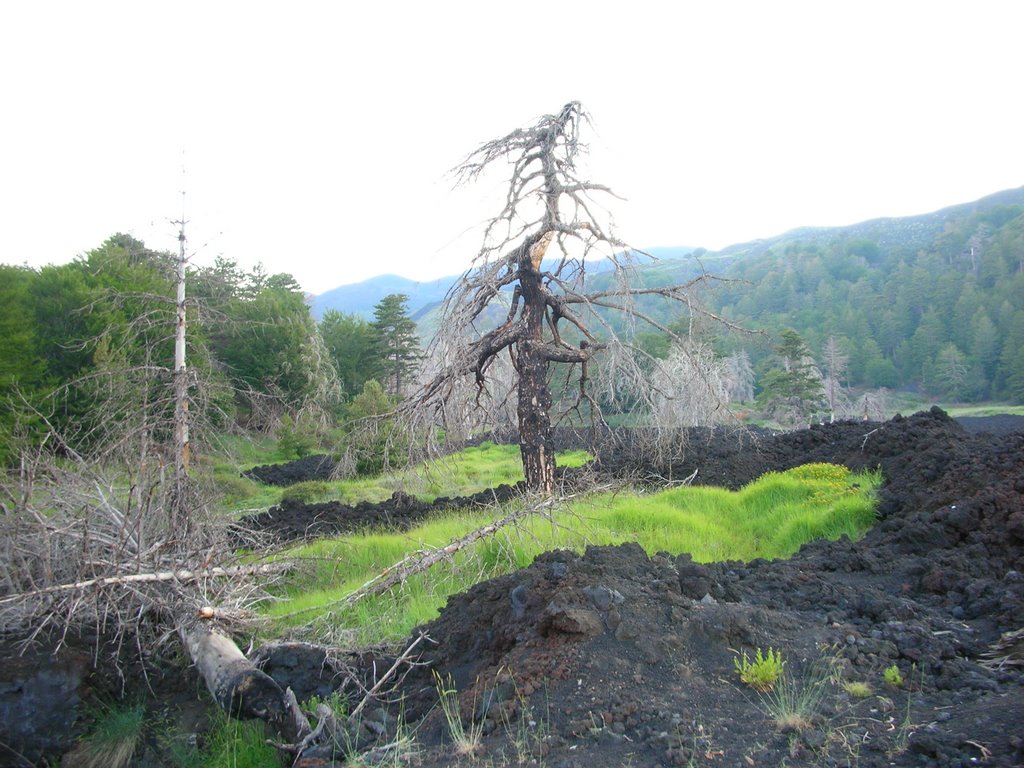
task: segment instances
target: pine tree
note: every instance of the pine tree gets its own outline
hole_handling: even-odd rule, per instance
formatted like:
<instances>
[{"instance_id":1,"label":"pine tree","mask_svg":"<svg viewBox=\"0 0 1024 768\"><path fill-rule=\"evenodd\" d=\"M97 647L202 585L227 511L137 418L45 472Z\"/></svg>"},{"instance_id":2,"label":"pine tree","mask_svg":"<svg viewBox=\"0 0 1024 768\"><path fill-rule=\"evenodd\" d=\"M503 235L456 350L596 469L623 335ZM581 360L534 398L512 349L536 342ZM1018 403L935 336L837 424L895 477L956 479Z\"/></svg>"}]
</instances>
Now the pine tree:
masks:
<instances>
[{"instance_id":1,"label":"pine tree","mask_svg":"<svg viewBox=\"0 0 1024 768\"><path fill-rule=\"evenodd\" d=\"M421 357L415 322L408 317L407 306L408 296L401 294L389 294L375 305L373 327L377 337L376 342L379 364L379 377L387 393L393 395L401 395L407 376L416 366Z\"/></svg>"},{"instance_id":2,"label":"pine tree","mask_svg":"<svg viewBox=\"0 0 1024 768\"><path fill-rule=\"evenodd\" d=\"M328 310L324 315L319 325L320 334L336 368L345 397L351 399L362 391L365 383L380 372L377 357L378 353L376 328L367 320L357 315L343 313L336 310Z\"/></svg>"},{"instance_id":3,"label":"pine tree","mask_svg":"<svg viewBox=\"0 0 1024 768\"><path fill-rule=\"evenodd\" d=\"M779 344L774 349L780 366L766 373L762 381L762 391L759 399L764 407L781 421L805 422L813 412L823 404L824 390L821 373L816 366L806 343L798 333L790 328L781 332Z\"/></svg>"}]
</instances>

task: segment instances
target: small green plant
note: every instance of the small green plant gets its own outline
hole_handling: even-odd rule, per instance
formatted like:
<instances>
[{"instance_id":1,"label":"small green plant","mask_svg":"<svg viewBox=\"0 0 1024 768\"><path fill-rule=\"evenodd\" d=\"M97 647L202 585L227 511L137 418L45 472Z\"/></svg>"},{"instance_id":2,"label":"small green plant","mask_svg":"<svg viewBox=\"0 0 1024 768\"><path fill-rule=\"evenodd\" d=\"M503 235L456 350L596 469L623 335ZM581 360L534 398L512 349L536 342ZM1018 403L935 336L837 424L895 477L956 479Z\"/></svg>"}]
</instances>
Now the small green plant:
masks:
<instances>
[{"instance_id":1,"label":"small green plant","mask_svg":"<svg viewBox=\"0 0 1024 768\"><path fill-rule=\"evenodd\" d=\"M769 647L767 653L763 653L762 649L758 648L752 662L744 651L741 658L734 659L734 666L742 682L754 689L761 692L769 692L781 676L785 665L781 653Z\"/></svg>"},{"instance_id":2,"label":"small green plant","mask_svg":"<svg viewBox=\"0 0 1024 768\"><path fill-rule=\"evenodd\" d=\"M145 710L142 704L113 704L99 706L93 714L95 721L92 731L85 737L65 760L65 764L79 768L122 768L129 764L140 741L145 723Z\"/></svg>"},{"instance_id":3,"label":"small green plant","mask_svg":"<svg viewBox=\"0 0 1024 768\"><path fill-rule=\"evenodd\" d=\"M434 675L441 708L454 744L456 754L463 756L475 755L479 752L483 733L483 723L472 723L467 730L462 721L458 692L454 685L454 681L450 674L444 678L435 670Z\"/></svg>"},{"instance_id":4,"label":"small green plant","mask_svg":"<svg viewBox=\"0 0 1024 768\"><path fill-rule=\"evenodd\" d=\"M206 743L196 762L187 764L201 766L205 768L280 768L280 762L275 749L266 744L263 724L256 721L247 721L243 722L230 718L219 710L215 710L212 728L207 738Z\"/></svg>"},{"instance_id":5,"label":"small green plant","mask_svg":"<svg viewBox=\"0 0 1024 768\"><path fill-rule=\"evenodd\" d=\"M873 692L871 687L868 683L860 681L850 681L843 684L843 688L853 699L862 699L870 697Z\"/></svg>"},{"instance_id":6,"label":"small green plant","mask_svg":"<svg viewBox=\"0 0 1024 768\"><path fill-rule=\"evenodd\" d=\"M914 675L918 673L918 690L923 683L923 675L914 663L911 668L907 686L908 690L903 718L897 729L892 752L896 754L904 752L907 748L910 737L917 727L912 721L912 706L913 700L912 691L914 687ZM899 671L894 664L885 670L887 674L891 670ZM901 675L899 684L902 685L903 680Z\"/></svg>"},{"instance_id":7,"label":"small green plant","mask_svg":"<svg viewBox=\"0 0 1024 768\"><path fill-rule=\"evenodd\" d=\"M887 684L895 688L903 687L904 679L897 665L893 664L885 669L883 673L883 678Z\"/></svg>"}]
</instances>

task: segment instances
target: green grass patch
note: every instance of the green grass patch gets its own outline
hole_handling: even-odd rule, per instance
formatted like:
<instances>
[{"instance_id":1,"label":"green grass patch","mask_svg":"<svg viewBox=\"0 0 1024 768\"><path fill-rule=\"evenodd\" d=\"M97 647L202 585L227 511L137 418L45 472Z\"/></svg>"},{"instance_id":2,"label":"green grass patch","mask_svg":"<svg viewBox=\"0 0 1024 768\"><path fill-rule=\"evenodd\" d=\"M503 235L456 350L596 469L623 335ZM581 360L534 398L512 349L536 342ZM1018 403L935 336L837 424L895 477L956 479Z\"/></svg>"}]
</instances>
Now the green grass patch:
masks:
<instances>
[{"instance_id":1,"label":"green grass patch","mask_svg":"<svg viewBox=\"0 0 1024 768\"><path fill-rule=\"evenodd\" d=\"M478 446L469 448L446 457L421 463L409 468L369 478L359 478L338 482L336 486L343 499L350 503L361 500L383 501L399 490L430 502L441 496L455 497L472 494L504 484L513 484L523 479L520 450L517 445L501 445L485 442ZM576 450L557 453L558 466L579 467L591 459L587 452Z\"/></svg>"},{"instance_id":2,"label":"green grass patch","mask_svg":"<svg viewBox=\"0 0 1024 768\"><path fill-rule=\"evenodd\" d=\"M961 403L936 401L915 393L897 391L891 393L886 413L889 418L898 413L905 415L930 409L933 405L937 405L951 417L970 416L979 417L1001 415L1024 415L1024 405L1016 405L1000 402Z\"/></svg>"},{"instance_id":3,"label":"green grass patch","mask_svg":"<svg viewBox=\"0 0 1024 768\"><path fill-rule=\"evenodd\" d=\"M281 762L275 749L267 744L264 723L255 720L241 721L230 718L218 709L214 709L211 729L205 739L201 749L190 748L179 744L169 745L167 752L172 764L184 768L280 768Z\"/></svg>"},{"instance_id":4,"label":"green grass patch","mask_svg":"<svg viewBox=\"0 0 1024 768\"><path fill-rule=\"evenodd\" d=\"M776 559L791 556L806 542L818 538L860 537L874 522L874 491L882 480L878 472L853 474L845 468L819 464L768 474L736 492L712 487L680 488L649 494L634 491L591 495L547 516L538 515L455 554L449 562L436 565L428 573L412 576L401 587L379 599L366 599L344 613L331 606L388 566L414 551L439 547L494 520L501 512L458 514L436 518L408 532L374 533L320 540L292 548L281 556L301 564L266 611L280 629L313 621L319 632L348 631L362 644L401 638L417 625L435 617L449 595L466 590L478 581L525 567L540 553L560 548L582 551L587 545L637 542L648 552L691 553L697 561ZM302 615L286 616L301 609Z\"/></svg>"},{"instance_id":5,"label":"green grass patch","mask_svg":"<svg viewBox=\"0 0 1024 768\"><path fill-rule=\"evenodd\" d=\"M1024 415L1024 405L990 404L973 404L969 405L961 405L951 406L944 408L951 417L959 417L963 416L978 417L1005 415Z\"/></svg>"}]
</instances>

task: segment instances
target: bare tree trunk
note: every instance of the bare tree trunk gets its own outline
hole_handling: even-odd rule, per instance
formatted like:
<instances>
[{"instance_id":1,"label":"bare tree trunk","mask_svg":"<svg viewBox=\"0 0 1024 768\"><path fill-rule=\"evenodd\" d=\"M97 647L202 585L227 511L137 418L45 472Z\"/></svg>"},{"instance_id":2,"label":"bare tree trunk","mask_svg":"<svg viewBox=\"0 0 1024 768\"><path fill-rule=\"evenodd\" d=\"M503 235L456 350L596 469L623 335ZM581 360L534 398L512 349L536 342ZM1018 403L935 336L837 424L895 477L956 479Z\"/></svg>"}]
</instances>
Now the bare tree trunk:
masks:
<instances>
[{"instance_id":1,"label":"bare tree trunk","mask_svg":"<svg viewBox=\"0 0 1024 768\"><path fill-rule=\"evenodd\" d=\"M552 398L547 379L548 358L545 354L543 337L547 299L544 293L540 271L541 261L552 236L546 235L534 247L524 251L519 263L521 296L524 306L525 333L518 350L518 417L520 437L520 446L526 484L529 490L551 496L554 490L555 458L552 443L552 431L550 415Z\"/></svg>"},{"instance_id":2,"label":"bare tree trunk","mask_svg":"<svg viewBox=\"0 0 1024 768\"><path fill-rule=\"evenodd\" d=\"M175 355L173 377L175 410L174 415L174 488L171 513L171 529L179 535L184 535L188 529L187 489L189 458L190 451L188 429L188 382L185 356L186 348L186 261L184 219L183 215L179 230L179 255L176 265L176 314Z\"/></svg>"},{"instance_id":3,"label":"bare tree trunk","mask_svg":"<svg viewBox=\"0 0 1024 768\"><path fill-rule=\"evenodd\" d=\"M554 492L555 463L550 416L551 394L547 382L547 360L538 353L532 343L524 343L520 345L518 396L518 421L520 437L520 446L526 484L529 490L549 495Z\"/></svg>"}]
</instances>

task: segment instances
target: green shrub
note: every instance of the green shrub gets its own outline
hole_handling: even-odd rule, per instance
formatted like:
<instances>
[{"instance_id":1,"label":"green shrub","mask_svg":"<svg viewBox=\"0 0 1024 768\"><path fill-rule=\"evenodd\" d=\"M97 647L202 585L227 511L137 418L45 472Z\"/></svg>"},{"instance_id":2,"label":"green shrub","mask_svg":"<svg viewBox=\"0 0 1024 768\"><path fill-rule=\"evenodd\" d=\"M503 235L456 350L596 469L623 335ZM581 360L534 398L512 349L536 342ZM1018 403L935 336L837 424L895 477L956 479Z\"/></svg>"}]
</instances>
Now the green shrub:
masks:
<instances>
[{"instance_id":1,"label":"green shrub","mask_svg":"<svg viewBox=\"0 0 1024 768\"><path fill-rule=\"evenodd\" d=\"M775 651L770 647L765 655L759 647L752 662L744 651L741 659L734 659L734 666L742 682L759 691L764 692L770 691L781 676L785 665L780 652Z\"/></svg>"},{"instance_id":2,"label":"green shrub","mask_svg":"<svg viewBox=\"0 0 1024 768\"><path fill-rule=\"evenodd\" d=\"M233 504L239 501L258 494L262 489L257 482L247 478L232 474L224 475L218 472L215 476L213 481L216 487L216 491L223 497L226 504Z\"/></svg>"},{"instance_id":3,"label":"green shrub","mask_svg":"<svg viewBox=\"0 0 1024 768\"><path fill-rule=\"evenodd\" d=\"M279 455L286 460L300 459L312 454L317 448L319 441L316 429L306 419L300 419L297 423L290 415L284 415L276 431Z\"/></svg>"},{"instance_id":4,"label":"green shrub","mask_svg":"<svg viewBox=\"0 0 1024 768\"><path fill-rule=\"evenodd\" d=\"M282 502L286 500L309 504L325 500L332 494L332 486L324 481L314 480L296 483L284 489L281 496Z\"/></svg>"},{"instance_id":5,"label":"green shrub","mask_svg":"<svg viewBox=\"0 0 1024 768\"><path fill-rule=\"evenodd\" d=\"M394 419L388 416L396 405L378 381L371 379L366 382L362 391L346 406L346 415L352 425L345 442L355 461L355 467L357 475L375 475L389 468L401 468L407 461L408 443L395 424Z\"/></svg>"}]
</instances>

